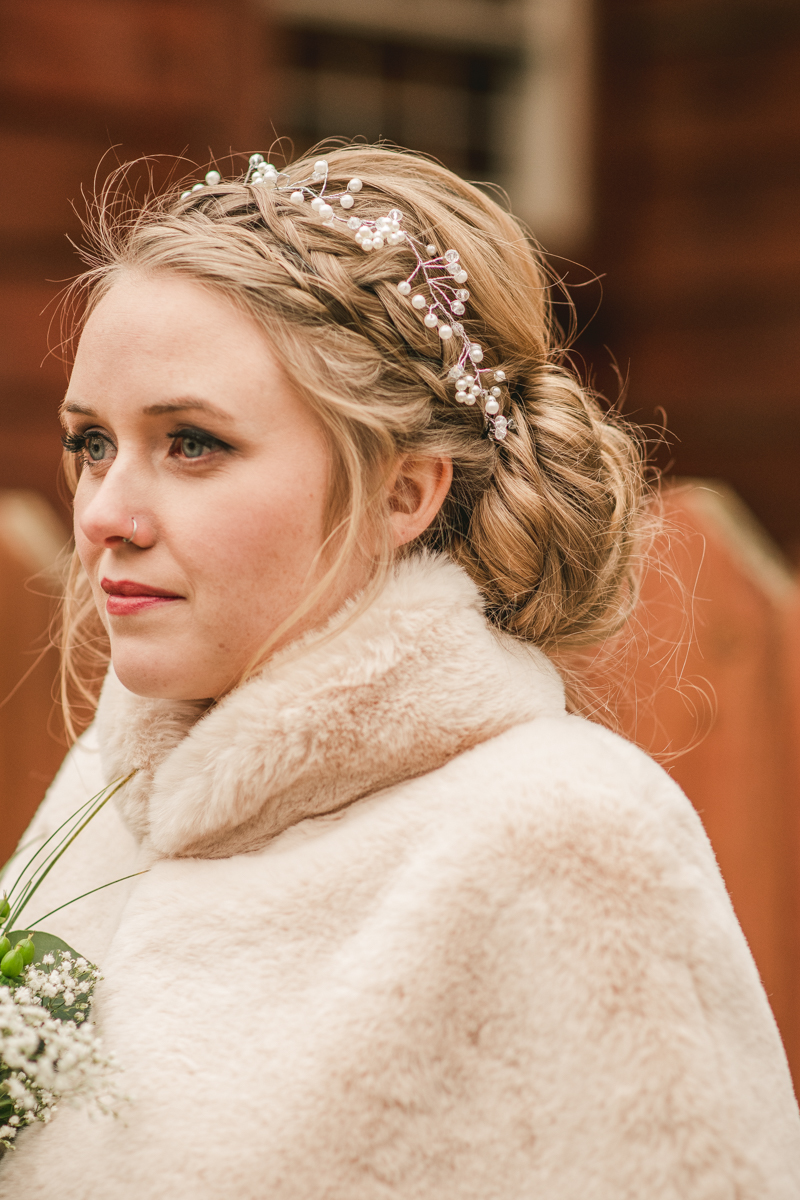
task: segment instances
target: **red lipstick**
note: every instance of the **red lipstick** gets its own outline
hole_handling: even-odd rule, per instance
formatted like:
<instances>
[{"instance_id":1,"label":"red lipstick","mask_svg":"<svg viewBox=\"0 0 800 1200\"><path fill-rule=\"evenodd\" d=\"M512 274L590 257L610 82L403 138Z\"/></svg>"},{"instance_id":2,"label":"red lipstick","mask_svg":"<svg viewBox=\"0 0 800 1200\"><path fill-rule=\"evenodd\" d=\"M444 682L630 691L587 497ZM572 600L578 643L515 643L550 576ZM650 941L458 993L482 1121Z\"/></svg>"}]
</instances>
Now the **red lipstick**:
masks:
<instances>
[{"instance_id":1,"label":"red lipstick","mask_svg":"<svg viewBox=\"0 0 800 1200\"><path fill-rule=\"evenodd\" d=\"M151 607L184 599L181 595L150 585L127 580L114 581L104 577L101 581L101 589L107 593L106 611L110 615L129 615Z\"/></svg>"}]
</instances>

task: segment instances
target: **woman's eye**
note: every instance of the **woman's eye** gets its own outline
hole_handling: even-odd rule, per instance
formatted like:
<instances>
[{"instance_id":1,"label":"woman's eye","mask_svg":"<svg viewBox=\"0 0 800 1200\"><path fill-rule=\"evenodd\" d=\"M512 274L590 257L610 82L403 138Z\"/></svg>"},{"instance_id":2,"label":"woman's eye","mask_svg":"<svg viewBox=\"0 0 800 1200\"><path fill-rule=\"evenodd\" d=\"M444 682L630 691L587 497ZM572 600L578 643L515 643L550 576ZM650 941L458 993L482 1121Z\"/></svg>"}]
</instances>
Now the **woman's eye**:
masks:
<instances>
[{"instance_id":1,"label":"woman's eye","mask_svg":"<svg viewBox=\"0 0 800 1200\"><path fill-rule=\"evenodd\" d=\"M202 457L207 457L216 450L223 448L223 444L209 435L203 435L198 432L189 430L182 430L169 435L172 440L171 454L188 459L198 459Z\"/></svg>"},{"instance_id":2,"label":"woman's eye","mask_svg":"<svg viewBox=\"0 0 800 1200\"><path fill-rule=\"evenodd\" d=\"M91 433L86 436L85 443L85 451L86 455L91 461L96 462L102 461L107 457L111 457L110 450L112 449L107 439L101 435Z\"/></svg>"}]
</instances>

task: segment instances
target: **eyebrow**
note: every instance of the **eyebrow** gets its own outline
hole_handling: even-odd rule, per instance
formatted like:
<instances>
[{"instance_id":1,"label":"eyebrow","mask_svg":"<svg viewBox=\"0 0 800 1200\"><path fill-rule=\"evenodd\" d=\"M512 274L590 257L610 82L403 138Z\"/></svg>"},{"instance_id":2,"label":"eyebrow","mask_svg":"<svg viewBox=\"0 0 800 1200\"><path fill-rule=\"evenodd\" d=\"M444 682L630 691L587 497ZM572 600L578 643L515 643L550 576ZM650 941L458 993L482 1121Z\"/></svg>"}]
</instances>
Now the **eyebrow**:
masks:
<instances>
[{"instance_id":1,"label":"eyebrow","mask_svg":"<svg viewBox=\"0 0 800 1200\"><path fill-rule=\"evenodd\" d=\"M187 411L199 411L220 419L227 419L230 415L208 402L197 398L188 397L176 399L172 402L150 405L141 410L145 416L158 416ZM65 401L61 406L60 412L94 417L98 414L89 407L74 401Z\"/></svg>"}]
</instances>

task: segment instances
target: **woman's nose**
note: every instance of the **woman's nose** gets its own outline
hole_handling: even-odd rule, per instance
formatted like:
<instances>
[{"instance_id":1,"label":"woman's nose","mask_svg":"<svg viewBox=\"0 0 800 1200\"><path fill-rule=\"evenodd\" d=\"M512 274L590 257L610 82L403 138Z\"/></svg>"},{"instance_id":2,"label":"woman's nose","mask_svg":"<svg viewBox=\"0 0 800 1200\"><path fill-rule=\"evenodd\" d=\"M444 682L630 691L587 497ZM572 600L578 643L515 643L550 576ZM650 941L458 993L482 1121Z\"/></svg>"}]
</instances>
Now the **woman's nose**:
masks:
<instances>
[{"instance_id":1,"label":"woman's nose","mask_svg":"<svg viewBox=\"0 0 800 1200\"><path fill-rule=\"evenodd\" d=\"M141 549L153 545L153 522L140 491L119 486L108 475L103 483L85 507L76 514L76 525L84 537L95 546L107 548L128 544Z\"/></svg>"}]
</instances>

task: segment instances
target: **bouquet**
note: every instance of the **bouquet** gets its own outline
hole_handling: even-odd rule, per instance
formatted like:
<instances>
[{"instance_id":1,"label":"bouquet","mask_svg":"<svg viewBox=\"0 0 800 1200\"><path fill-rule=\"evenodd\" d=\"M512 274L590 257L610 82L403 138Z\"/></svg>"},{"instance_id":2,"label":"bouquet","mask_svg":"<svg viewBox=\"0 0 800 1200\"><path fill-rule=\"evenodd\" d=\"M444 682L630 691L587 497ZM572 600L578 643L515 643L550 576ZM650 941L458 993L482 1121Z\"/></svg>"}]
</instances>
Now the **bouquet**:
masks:
<instances>
[{"instance_id":1,"label":"bouquet","mask_svg":"<svg viewBox=\"0 0 800 1200\"><path fill-rule=\"evenodd\" d=\"M99 1037L88 1018L95 984L101 978L99 969L61 940L37 927L54 913L102 888L94 888L50 911L28 928L14 928L44 878L88 823L131 776L110 785L87 802L52 834L32 855L0 903L0 1155L12 1147L18 1131L36 1120L49 1121L60 1100L81 1100L104 1112L114 1112L118 1098L113 1087L114 1062L103 1050ZM26 851L23 846L13 858Z\"/></svg>"}]
</instances>

